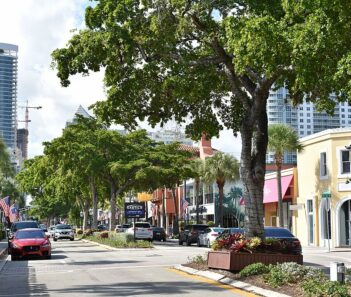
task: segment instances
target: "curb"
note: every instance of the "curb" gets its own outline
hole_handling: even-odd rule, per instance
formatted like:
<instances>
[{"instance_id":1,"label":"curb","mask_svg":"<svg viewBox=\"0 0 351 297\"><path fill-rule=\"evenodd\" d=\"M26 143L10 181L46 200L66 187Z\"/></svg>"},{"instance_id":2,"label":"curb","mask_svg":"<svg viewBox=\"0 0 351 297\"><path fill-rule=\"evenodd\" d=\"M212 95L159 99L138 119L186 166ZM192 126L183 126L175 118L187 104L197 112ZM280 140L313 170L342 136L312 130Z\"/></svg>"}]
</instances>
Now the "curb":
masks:
<instances>
[{"instance_id":1,"label":"curb","mask_svg":"<svg viewBox=\"0 0 351 297\"><path fill-rule=\"evenodd\" d=\"M234 280L217 273L210 271L202 271L196 270L192 268L181 265L174 265L173 268L189 274L200 276L219 282L233 287L239 289L250 292L256 294L260 296L269 297L290 297L289 295L283 294L273 291L254 286L250 284L243 282Z\"/></svg>"}]
</instances>

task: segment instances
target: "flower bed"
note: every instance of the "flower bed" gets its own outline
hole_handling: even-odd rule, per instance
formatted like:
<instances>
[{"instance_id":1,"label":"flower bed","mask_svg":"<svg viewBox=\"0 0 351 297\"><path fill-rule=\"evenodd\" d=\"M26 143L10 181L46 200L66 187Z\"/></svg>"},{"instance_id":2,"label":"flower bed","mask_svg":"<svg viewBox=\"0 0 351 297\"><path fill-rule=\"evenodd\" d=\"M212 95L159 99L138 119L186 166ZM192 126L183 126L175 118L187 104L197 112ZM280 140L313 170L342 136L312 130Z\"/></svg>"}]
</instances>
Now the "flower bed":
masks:
<instances>
[{"instance_id":1,"label":"flower bed","mask_svg":"<svg viewBox=\"0 0 351 297\"><path fill-rule=\"evenodd\" d=\"M218 238L214 243L213 246L214 251L209 251L207 259L207 264L209 268L224 269L234 271L238 271L251 264L255 263L274 264L288 262L294 262L299 264L303 264L303 256L300 254L296 254L296 246L292 243L287 241L274 239L268 239L262 240L257 237L249 239L246 239L244 235L240 234L233 234Z\"/></svg>"},{"instance_id":2,"label":"flower bed","mask_svg":"<svg viewBox=\"0 0 351 297\"><path fill-rule=\"evenodd\" d=\"M209 251L208 254L207 263L208 267L213 268L220 269L224 269L232 271L238 271L242 269L248 265L255 263L272 264L288 262L294 262L299 264L303 264L303 255L284 254L264 253L239 253L231 251Z\"/></svg>"}]
</instances>

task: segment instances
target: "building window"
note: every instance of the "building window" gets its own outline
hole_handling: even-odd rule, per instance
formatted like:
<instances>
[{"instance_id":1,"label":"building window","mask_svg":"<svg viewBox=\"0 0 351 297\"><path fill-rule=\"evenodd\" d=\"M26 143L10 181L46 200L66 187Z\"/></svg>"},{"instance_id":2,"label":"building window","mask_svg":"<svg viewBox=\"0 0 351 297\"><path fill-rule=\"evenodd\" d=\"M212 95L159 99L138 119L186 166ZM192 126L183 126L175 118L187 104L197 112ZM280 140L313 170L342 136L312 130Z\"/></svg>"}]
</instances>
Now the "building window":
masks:
<instances>
[{"instance_id":1,"label":"building window","mask_svg":"<svg viewBox=\"0 0 351 297\"><path fill-rule=\"evenodd\" d=\"M307 211L308 231L308 242L309 244L313 244L314 242L314 218L313 205L313 201L314 200L311 199L307 200Z\"/></svg>"},{"instance_id":2,"label":"building window","mask_svg":"<svg viewBox=\"0 0 351 297\"><path fill-rule=\"evenodd\" d=\"M327 175L327 165L326 152L322 152L320 155L320 177L326 177Z\"/></svg>"},{"instance_id":3,"label":"building window","mask_svg":"<svg viewBox=\"0 0 351 297\"><path fill-rule=\"evenodd\" d=\"M341 151L341 174L346 174L350 173L350 151L346 150L342 150L344 151Z\"/></svg>"},{"instance_id":4,"label":"building window","mask_svg":"<svg viewBox=\"0 0 351 297\"><path fill-rule=\"evenodd\" d=\"M300 119L300 123L303 123L305 121L302 119Z\"/></svg>"}]
</instances>

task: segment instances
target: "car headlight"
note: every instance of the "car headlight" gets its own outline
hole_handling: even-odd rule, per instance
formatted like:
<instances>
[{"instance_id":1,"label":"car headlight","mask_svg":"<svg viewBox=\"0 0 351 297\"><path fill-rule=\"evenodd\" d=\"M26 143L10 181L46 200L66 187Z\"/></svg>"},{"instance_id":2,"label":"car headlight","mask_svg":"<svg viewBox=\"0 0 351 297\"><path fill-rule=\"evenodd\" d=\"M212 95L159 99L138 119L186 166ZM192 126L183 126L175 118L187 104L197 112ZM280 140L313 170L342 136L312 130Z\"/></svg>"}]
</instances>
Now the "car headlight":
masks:
<instances>
[{"instance_id":1,"label":"car headlight","mask_svg":"<svg viewBox=\"0 0 351 297\"><path fill-rule=\"evenodd\" d=\"M51 246L50 243L46 243L41 246L44 248L49 248Z\"/></svg>"}]
</instances>

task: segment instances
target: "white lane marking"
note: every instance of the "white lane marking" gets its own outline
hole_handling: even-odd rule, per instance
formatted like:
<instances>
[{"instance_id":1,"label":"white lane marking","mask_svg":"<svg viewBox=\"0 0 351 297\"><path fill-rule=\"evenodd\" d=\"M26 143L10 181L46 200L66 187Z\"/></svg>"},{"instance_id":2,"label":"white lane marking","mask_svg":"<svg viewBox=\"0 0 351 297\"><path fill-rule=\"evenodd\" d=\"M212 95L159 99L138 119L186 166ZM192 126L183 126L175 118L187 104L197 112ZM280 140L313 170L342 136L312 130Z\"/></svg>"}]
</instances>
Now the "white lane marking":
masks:
<instances>
[{"instance_id":1,"label":"white lane marking","mask_svg":"<svg viewBox=\"0 0 351 297\"><path fill-rule=\"evenodd\" d=\"M89 267L89 271L96 270L104 270L125 269L138 269L143 268L164 267L172 267L178 264L174 263L174 264L160 265L150 265L130 266L121 266L103 267L99 267L93 268L95 267ZM71 273L81 271L87 271L87 269L70 269L70 270L50 271L37 271L36 270L35 275L46 274L44 275L54 274ZM13 275L20 275L18 274L20 273L16 272L14 273L10 273L1 275L2 280L3 279L9 277L13 277ZM0 297L2 296L1 294Z\"/></svg>"}]
</instances>

